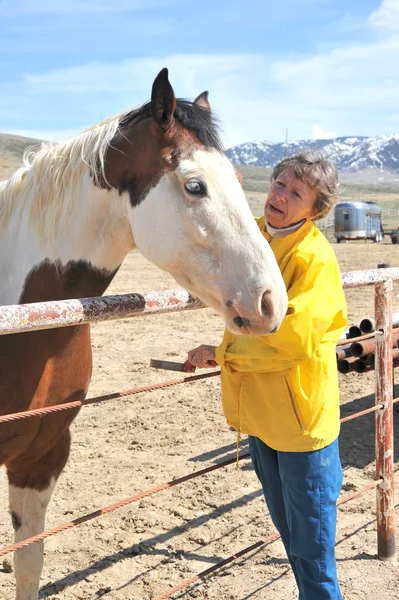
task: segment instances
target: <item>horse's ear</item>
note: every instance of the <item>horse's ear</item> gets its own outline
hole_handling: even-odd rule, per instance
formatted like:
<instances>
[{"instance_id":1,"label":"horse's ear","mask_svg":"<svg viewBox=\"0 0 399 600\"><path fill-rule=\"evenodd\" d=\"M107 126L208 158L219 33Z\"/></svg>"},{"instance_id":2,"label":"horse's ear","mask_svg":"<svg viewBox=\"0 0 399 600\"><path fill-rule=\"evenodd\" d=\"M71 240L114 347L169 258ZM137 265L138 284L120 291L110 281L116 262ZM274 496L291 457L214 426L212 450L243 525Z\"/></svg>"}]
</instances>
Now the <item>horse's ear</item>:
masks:
<instances>
[{"instance_id":1,"label":"horse's ear","mask_svg":"<svg viewBox=\"0 0 399 600\"><path fill-rule=\"evenodd\" d=\"M243 176L240 171L236 168L234 166L234 171L237 178L241 186L243 185Z\"/></svg>"},{"instance_id":2,"label":"horse's ear","mask_svg":"<svg viewBox=\"0 0 399 600\"><path fill-rule=\"evenodd\" d=\"M208 99L209 93L208 91L203 91L194 101L194 103L211 112L211 107Z\"/></svg>"},{"instance_id":3,"label":"horse's ear","mask_svg":"<svg viewBox=\"0 0 399 600\"><path fill-rule=\"evenodd\" d=\"M164 128L168 128L173 123L174 117L174 113L176 106L176 100L174 92L168 78L168 68L163 68L155 79L152 87L151 104L151 113L153 118L158 125Z\"/></svg>"}]
</instances>

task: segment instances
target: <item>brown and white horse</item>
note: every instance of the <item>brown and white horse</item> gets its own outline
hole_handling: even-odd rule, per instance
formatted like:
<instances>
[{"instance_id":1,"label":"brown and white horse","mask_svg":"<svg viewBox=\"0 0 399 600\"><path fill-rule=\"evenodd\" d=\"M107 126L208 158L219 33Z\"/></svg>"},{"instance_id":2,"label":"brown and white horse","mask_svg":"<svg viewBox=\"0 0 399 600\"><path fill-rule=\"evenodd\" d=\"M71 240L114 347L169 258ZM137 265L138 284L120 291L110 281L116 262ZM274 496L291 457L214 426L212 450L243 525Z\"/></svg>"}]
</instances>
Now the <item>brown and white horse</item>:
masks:
<instances>
[{"instance_id":1,"label":"brown and white horse","mask_svg":"<svg viewBox=\"0 0 399 600\"><path fill-rule=\"evenodd\" d=\"M138 109L96 125L65 144L46 144L7 181L0 183L0 304L5 305L101 295L112 280L127 253L136 247L153 263L172 274L179 283L225 317L227 327L236 333L267 334L277 329L287 310L286 291L272 252L257 228L232 165L224 155L206 93L201 94L193 103L176 99L165 68L154 81L151 101ZM0 415L84 399L90 381L92 365L89 325L21 334L0 336ZM9 503L16 542L44 530L46 509L56 482L67 461L70 445L69 427L77 411L0 425L0 463L6 466L9 484ZM15 552L16 596L17 600L37 600L43 560L43 543L37 543Z\"/></svg>"}]
</instances>

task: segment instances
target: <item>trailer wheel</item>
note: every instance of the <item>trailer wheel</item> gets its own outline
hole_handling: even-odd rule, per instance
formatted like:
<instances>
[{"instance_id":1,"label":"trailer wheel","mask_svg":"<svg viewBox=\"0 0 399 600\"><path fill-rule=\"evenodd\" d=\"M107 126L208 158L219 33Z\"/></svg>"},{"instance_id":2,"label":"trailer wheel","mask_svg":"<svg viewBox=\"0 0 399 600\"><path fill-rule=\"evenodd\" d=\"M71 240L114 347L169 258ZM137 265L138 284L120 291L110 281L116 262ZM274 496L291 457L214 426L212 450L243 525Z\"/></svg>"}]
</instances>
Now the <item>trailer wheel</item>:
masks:
<instances>
[{"instance_id":1,"label":"trailer wheel","mask_svg":"<svg viewBox=\"0 0 399 600\"><path fill-rule=\"evenodd\" d=\"M392 244L396 244L398 240L397 241L397 236L393 235L392 237L391 235Z\"/></svg>"}]
</instances>

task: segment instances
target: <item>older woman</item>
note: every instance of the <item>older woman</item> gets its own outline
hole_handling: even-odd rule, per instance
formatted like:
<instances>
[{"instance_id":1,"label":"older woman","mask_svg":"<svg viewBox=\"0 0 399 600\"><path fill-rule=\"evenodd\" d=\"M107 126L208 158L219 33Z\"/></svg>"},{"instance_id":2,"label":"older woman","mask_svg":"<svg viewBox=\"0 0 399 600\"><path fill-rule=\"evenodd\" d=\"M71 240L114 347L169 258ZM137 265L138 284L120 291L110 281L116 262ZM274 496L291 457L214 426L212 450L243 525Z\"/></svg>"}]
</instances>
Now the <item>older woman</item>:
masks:
<instances>
[{"instance_id":1,"label":"older woman","mask_svg":"<svg viewBox=\"0 0 399 600\"><path fill-rule=\"evenodd\" d=\"M342 599L337 578L335 557L336 503L342 484L342 471L338 448L339 420L339 394L335 352L336 343L347 324L345 299L338 265L333 249L314 224L315 220L324 217L332 207L337 197L338 178L335 167L320 154L304 152L283 160L274 168L263 217L258 219L258 226L273 249L288 291L289 306L286 317L277 333L266 336L236 336L226 331L220 347L202 345L188 352L188 360L197 367L212 367L214 361L221 365L223 409L228 423L240 432L249 434L249 447L254 469L261 483L271 517L280 534L295 576L299 592L299 600L338 600Z\"/></svg>"}]
</instances>

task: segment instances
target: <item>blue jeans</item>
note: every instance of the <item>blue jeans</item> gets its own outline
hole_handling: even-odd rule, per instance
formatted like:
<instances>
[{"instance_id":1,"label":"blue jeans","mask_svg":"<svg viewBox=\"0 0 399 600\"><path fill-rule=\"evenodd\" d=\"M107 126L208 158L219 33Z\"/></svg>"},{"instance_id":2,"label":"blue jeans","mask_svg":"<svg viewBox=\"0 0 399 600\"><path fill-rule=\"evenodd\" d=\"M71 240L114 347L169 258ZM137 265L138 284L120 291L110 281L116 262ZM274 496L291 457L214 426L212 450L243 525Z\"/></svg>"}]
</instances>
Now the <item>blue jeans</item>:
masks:
<instances>
[{"instance_id":1,"label":"blue jeans","mask_svg":"<svg viewBox=\"0 0 399 600\"><path fill-rule=\"evenodd\" d=\"M261 483L268 508L273 522L281 536L286 552L294 573L299 592L299 600L343 600L337 578L335 552L336 518L337 514L336 503L342 484L342 469L339 456L338 439L323 449L309 452L282 452L273 450L256 437L249 436L249 447L254 469Z\"/></svg>"}]
</instances>

